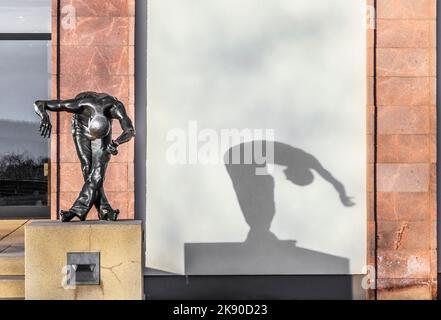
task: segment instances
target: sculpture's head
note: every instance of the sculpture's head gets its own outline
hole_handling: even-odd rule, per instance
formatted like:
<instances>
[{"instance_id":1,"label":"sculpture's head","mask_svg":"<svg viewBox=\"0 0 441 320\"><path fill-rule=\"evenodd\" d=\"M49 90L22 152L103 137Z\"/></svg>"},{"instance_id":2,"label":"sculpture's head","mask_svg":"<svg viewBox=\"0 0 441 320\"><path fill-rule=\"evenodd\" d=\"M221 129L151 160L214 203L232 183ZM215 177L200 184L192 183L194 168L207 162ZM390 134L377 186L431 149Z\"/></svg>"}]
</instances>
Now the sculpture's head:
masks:
<instances>
[{"instance_id":1,"label":"sculpture's head","mask_svg":"<svg viewBox=\"0 0 441 320\"><path fill-rule=\"evenodd\" d=\"M88 137L92 140L104 138L106 136L110 133L111 126L110 125L110 121L104 116L99 115L95 115L90 119L88 127Z\"/></svg>"}]
</instances>

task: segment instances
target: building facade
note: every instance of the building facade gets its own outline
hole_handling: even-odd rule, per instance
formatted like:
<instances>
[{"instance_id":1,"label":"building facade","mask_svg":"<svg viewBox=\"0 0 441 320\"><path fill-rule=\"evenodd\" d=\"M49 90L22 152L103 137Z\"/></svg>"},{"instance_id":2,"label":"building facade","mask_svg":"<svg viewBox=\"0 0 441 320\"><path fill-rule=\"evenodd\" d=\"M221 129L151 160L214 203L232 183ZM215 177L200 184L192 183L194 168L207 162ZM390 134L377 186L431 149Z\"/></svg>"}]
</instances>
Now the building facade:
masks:
<instances>
[{"instance_id":1,"label":"building facade","mask_svg":"<svg viewBox=\"0 0 441 320\"><path fill-rule=\"evenodd\" d=\"M332 17L325 23L309 25L307 20L289 24L292 19L307 16L314 22L321 21L319 3L300 0L295 6L302 13L286 11L287 21L265 39L264 18L246 24L235 6L229 12L215 0L209 9L192 0L186 4L192 11L175 6L166 10L164 6L178 5L172 1L166 1L162 8L156 1L115 0L103 1L52 0L50 11L50 26L43 26L44 31L0 31L3 41L13 41L28 36L31 41L45 41L50 49L41 55L49 58L50 82L46 82L52 99L68 99L83 91L105 92L121 99L137 129L136 140L122 146L109 165L105 186L110 202L121 210L120 219L137 219L146 221L146 297L152 299L175 298L293 298L402 299L436 299L438 270L437 161L438 157L437 80L437 0L359 0L353 8L345 10L341 0L335 0L326 9ZM219 230L236 228L215 215L204 220L199 215L189 216L191 226L199 223L205 227L189 229L178 221L190 211L204 210L188 203L198 203L188 192L183 199L174 195L189 185L196 191L197 180L185 180L186 176L161 165L154 155L163 151L155 133L181 125L170 101L176 98L189 119L210 127L210 122L198 114L199 106L191 92L197 91L207 103L217 98L223 106L209 110L212 117L221 118L230 100L223 100L220 80L207 86L202 76L176 68L178 64L214 71L218 80L229 66L227 81L252 82L258 89L257 79L234 73L245 68L248 75L261 75L248 71L256 67L250 61L273 45L272 38L284 35L271 54L273 64L280 63L276 69L266 68L262 77L274 80L273 86L289 84L289 76L285 75L289 54L300 61L294 67L304 80L295 83L299 92L320 90L324 98L340 99L341 109L319 108L309 119L335 133L341 128L341 137L336 133L335 139L350 149L335 144L327 156L320 156L322 146L314 144L332 133L323 133L320 138L311 138L317 128L304 132L305 148L310 148L324 166L328 163L346 181L351 181L350 167L360 175L354 182L347 182L358 195L357 217L347 217L327 223L337 240L339 231L347 248L336 240L304 238L305 248L329 255L315 272L309 273L290 260L279 260L289 269L262 269L246 272L252 266L218 262L220 271L208 272L212 265L204 269L199 266L207 260L189 259L204 250L224 253L233 249L199 245L212 236L191 237L196 233L201 234L214 223ZM53 133L48 150L49 160L40 165L46 169L47 199L39 202L39 210L19 207L22 199L0 210L6 218L34 217L58 219L58 212L73 202L83 182L71 134L71 117L66 114L52 114ZM174 231L163 224L172 225L191 234L182 241L186 258L185 263L173 256L175 244L168 244L158 233L165 232L169 239ZM307 51L316 48L308 42L326 43L326 31L343 34L317 50L326 52L310 65L307 55L296 54L296 39ZM274 107L259 118L247 122L248 126L279 128L270 119L272 113L289 117L290 109L279 107L275 98ZM227 49L215 52L217 47L195 31L214 26L214 38ZM336 197L324 186L316 191L325 207ZM215 244L247 234L238 229L228 237L221 232L212 237ZM229 23L240 27L245 36L235 42L227 27ZM235 109L237 113L225 118L234 128L245 127L230 119L250 116ZM335 87L334 80L349 85L333 95L324 89ZM234 192L225 191L219 200L228 208L230 197L236 199ZM336 256L346 256L348 266L332 267ZM267 14L283 19L284 15L262 8L256 4L256 15L266 10ZM225 14L207 22L201 17L217 10ZM310 95L311 107L297 108L294 114L306 114L317 100ZM275 228L291 239L282 221L274 221ZM205 64L204 57L213 62L233 60L217 68ZM313 74L318 88L307 88L309 78L301 72ZM348 33L363 24L363 39L357 42L358 33ZM186 51L198 56L199 65L188 57L181 59ZM48 8L46 1L37 1L37 12ZM326 232L326 226L314 221L318 233ZM312 65L323 62L323 71L315 73ZM269 102L263 97L252 100L255 106ZM251 41L253 32L260 33L258 45ZM154 83L170 84L165 93ZM293 220L302 228L313 222ZM334 15L353 25L339 25ZM278 1L281 8L293 9L283 1ZM231 54L239 46L244 56ZM240 203L246 221L251 228L244 206ZM282 136L291 134L289 129L280 129ZM223 20L219 17L236 16L237 20ZM248 91L248 97L258 97L258 93ZM267 105L249 114L272 108ZM185 181L178 188L171 181ZM285 35L297 28L292 39ZM173 202L182 207L181 212L172 206ZM281 128L289 128L289 124L279 122ZM253 249L237 253L239 258ZM14 9L26 11L26 4ZM221 97L205 94L217 91ZM162 180L171 183L168 187L161 184ZM281 94L281 89L267 94ZM354 128L344 125L353 121ZM115 134L121 133L115 124ZM186 83L183 90L178 83ZM94 210L90 218L97 218ZM303 64L310 69L300 69ZM204 184L201 189L212 187Z\"/></svg>"}]
</instances>

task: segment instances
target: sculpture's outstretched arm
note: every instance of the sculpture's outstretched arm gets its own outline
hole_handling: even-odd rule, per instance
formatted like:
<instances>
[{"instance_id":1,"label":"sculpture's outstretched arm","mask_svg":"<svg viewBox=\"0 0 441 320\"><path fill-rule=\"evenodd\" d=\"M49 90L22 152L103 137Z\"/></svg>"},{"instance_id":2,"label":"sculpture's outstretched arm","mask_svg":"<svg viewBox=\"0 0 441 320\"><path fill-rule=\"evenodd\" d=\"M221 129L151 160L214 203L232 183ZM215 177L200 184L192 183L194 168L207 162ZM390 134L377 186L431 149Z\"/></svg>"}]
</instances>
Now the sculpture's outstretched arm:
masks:
<instances>
[{"instance_id":1,"label":"sculpture's outstretched arm","mask_svg":"<svg viewBox=\"0 0 441 320\"><path fill-rule=\"evenodd\" d=\"M41 119L40 126L40 132L43 137L49 138L51 134L52 127L49 114L48 115L47 110L55 112L59 112L64 111L74 113L78 113L82 111L82 107L79 105L77 100L64 100L66 101L51 100L47 101L39 100L34 103L34 109L37 114Z\"/></svg>"},{"instance_id":2,"label":"sculpture's outstretched arm","mask_svg":"<svg viewBox=\"0 0 441 320\"><path fill-rule=\"evenodd\" d=\"M54 112L61 112L63 111L73 113L78 113L82 111L82 107L79 105L79 101L76 99L71 99L69 100L58 100L36 101L34 105L36 110L36 113L39 115L43 112L47 110Z\"/></svg>"},{"instance_id":3,"label":"sculpture's outstretched arm","mask_svg":"<svg viewBox=\"0 0 441 320\"><path fill-rule=\"evenodd\" d=\"M119 101L117 101L111 111L112 117L119 120L120 125L123 131L121 135L115 140L112 140L112 144L108 146L108 150L111 154L116 155L118 146L131 140L135 135L135 130L132 123L131 119L127 116L126 110L123 104Z\"/></svg>"},{"instance_id":4,"label":"sculpture's outstretched arm","mask_svg":"<svg viewBox=\"0 0 441 320\"><path fill-rule=\"evenodd\" d=\"M318 160L314 159L312 169L316 171L322 178L330 183L331 183L338 193L341 201L344 206L349 207L354 206L355 204L352 200L352 198L348 196L347 195L344 185L339 181L327 170L322 166Z\"/></svg>"}]
</instances>

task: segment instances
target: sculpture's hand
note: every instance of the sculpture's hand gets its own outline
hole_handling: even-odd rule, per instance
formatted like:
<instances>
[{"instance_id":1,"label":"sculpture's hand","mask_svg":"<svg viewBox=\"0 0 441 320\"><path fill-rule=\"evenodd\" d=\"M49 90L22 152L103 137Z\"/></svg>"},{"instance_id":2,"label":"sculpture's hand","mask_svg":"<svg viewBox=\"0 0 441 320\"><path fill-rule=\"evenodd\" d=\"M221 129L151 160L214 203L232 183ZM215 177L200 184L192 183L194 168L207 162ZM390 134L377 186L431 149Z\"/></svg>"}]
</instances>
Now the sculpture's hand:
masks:
<instances>
[{"instance_id":1,"label":"sculpture's hand","mask_svg":"<svg viewBox=\"0 0 441 320\"><path fill-rule=\"evenodd\" d=\"M107 146L107 152L115 156L118 154L118 150L117 149L118 145L113 141Z\"/></svg>"},{"instance_id":2,"label":"sculpture's hand","mask_svg":"<svg viewBox=\"0 0 441 320\"><path fill-rule=\"evenodd\" d=\"M342 203L345 207L351 207L355 206L355 202L352 201L353 197L349 197L345 194L340 194L340 199Z\"/></svg>"},{"instance_id":3,"label":"sculpture's hand","mask_svg":"<svg viewBox=\"0 0 441 320\"><path fill-rule=\"evenodd\" d=\"M35 110L37 113L41 118L39 131L44 138L50 138L51 134L52 127L49 114L47 112L45 108L45 102L43 101L38 101L36 102L35 103Z\"/></svg>"}]
</instances>

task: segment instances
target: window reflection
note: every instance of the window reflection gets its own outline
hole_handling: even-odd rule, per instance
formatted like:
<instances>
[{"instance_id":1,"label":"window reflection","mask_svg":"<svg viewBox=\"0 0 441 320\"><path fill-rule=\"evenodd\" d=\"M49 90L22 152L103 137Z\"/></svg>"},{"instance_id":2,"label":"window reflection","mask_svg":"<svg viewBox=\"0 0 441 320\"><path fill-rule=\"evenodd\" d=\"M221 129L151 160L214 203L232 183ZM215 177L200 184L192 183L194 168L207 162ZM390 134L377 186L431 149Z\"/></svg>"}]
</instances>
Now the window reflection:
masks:
<instances>
[{"instance_id":1,"label":"window reflection","mask_svg":"<svg viewBox=\"0 0 441 320\"><path fill-rule=\"evenodd\" d=\"M38 135L39 121L33 111L33 102L36 98L45 99L50 98L50 64L47 60L50 56L50 41L0 41L0 170L0 206L46 206L48 201L48 180L47 176L48 150L48 140L43 139Z\"/></svg>"},{"instance_id":2,"label":"window reflection","mask_svg":"<svg viewBox=\"0 0 441 320\"><path fill-rule=\"evenodd\" d=\"M0 33L51 33L51 0L0 0Z\"/></svg>"}]
</instances>

